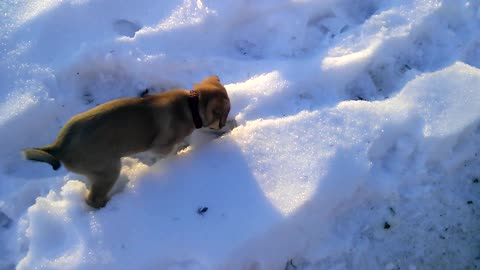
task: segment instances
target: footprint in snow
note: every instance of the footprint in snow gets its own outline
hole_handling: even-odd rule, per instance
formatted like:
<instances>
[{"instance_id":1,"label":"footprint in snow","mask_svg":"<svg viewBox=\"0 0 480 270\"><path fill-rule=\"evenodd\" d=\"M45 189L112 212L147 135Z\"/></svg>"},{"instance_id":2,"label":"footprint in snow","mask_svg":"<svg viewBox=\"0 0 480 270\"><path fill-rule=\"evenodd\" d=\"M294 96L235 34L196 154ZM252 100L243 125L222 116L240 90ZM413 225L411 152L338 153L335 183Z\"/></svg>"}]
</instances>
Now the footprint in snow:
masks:
<instances>
[{"instance_id":1,"label":"footprint in snow","mask_svg":"<svg viewBox=\"0 0 480 270\"><path fill-rule=\"evenodd\" d=\"M0 211L0 228L8 229L10 226L12 222L12 219L7 216L4 212Z\"/></svg>"},{"instance_id":2,"label":"footprint in snow","mask_svg":"<svg viewBox=\"0 0 480 270\"><path fill-rule=\"evenodd\" d=\"M113 22L113 28L116 33L122 36L133 37L134 37L136 32L143 28L139 25L135 23L125 19L120 19Z\"/></svg>"}]
</instances>

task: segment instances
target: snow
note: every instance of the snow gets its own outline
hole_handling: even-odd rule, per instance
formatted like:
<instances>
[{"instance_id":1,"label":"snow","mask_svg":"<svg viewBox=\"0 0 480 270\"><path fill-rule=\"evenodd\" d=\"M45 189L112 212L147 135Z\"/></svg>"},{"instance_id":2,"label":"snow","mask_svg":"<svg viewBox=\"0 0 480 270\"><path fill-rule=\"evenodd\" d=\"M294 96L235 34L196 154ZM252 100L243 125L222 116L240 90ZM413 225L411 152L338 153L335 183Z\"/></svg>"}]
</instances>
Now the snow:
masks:
<instances>
[{"instance_id":1,"label":"snow","mask_svg":"<svg viewBox=\"0 0 480 270\"><path fill-rule=\"evenodd\" d=\"M479 230L480 163L478 159L480 140L480 5L477 1L461 0L354 1L350 0L307 1L219 1L215 0L151 1L98 1L82 0L60 1L7 1L0 5L0 155L0 269L9 269L337 269L476 269L480 267ZM216 73L225 85L232 103L231 117L239 126L219 137L201 130L193 134L188 148L153 164L144 163L140 157L123 158L121 175L108 206L96 211L85 205L83 177L64 170L52 171L50 166L21 160L21 149L50 143L67 119L96 105L118 97L137 96L146 89L153 93L176 87L190 88L195 82Z\"/></svg>"}]
</instances>

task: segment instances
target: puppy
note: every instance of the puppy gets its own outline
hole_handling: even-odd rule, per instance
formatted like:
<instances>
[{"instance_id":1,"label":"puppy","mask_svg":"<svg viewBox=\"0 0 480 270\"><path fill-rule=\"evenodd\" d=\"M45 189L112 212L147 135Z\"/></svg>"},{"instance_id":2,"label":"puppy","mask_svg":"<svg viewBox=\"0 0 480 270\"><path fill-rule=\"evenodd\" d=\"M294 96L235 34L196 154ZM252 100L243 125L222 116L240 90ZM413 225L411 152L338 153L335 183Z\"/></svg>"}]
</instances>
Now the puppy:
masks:
<instances>
[{"instance_id":1,"label":"puppy","mask_svg":"<svg viewBox=\"0 0 480 270\"><path fill-rule=\"evenodd\" d=\"M91 185L90 189L85 198L87 204L95 208L100 208L106 205L108 199L107 195L119 176L122 157L149 150L162 155L170 153L173 147L187 136L191 134L195 128L209 127L215 129L220 129L225 126L230 109L230 102L226 91L217 76L212 76L205 79L200 84L195 84L192 91L177 89L158 94L136 98L125 98L114 100L98 106L71 118L62 129L53 144L39 148L27 149L23 151L25 159L49 163L56 171L62 164L69 170L87 177Z\"/></svg>"}]
</instances>

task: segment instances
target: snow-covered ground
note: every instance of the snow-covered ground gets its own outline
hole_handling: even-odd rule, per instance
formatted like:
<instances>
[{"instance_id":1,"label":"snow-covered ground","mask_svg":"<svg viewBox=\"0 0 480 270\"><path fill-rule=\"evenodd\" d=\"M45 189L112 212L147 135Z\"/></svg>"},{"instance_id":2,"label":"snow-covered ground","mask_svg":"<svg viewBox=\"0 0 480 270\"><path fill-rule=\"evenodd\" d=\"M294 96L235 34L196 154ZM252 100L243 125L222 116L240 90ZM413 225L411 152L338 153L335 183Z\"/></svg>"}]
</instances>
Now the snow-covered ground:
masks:
<instances>
[{"instance_id":1,"label":"snow-covered ground","mask_svg":"<svg viewBox=\"0 0 480 270\"><path fill-rule=\"evenodd\" d=\"M181 1L5 0L0 3L0 217L0 269L241 269L256 270L285 269L480 269L480 2L475 0L326 0L322 1L282 0L185 0ZM233 105L230 118L237 121L238 127L219 138L198 130L192 135L190 148L149 166L136 158L124 158L121 178L110 203L96 212L82 202L86 188L81 176L62 170L54 172L48 165L24 161L19 152L24 148L49 144L69 117L113 98L137 96L146 89L156 93L174 87L190 88L192 84L211 74L217 74L225 84Z\"/></svg>"}]
</instances>

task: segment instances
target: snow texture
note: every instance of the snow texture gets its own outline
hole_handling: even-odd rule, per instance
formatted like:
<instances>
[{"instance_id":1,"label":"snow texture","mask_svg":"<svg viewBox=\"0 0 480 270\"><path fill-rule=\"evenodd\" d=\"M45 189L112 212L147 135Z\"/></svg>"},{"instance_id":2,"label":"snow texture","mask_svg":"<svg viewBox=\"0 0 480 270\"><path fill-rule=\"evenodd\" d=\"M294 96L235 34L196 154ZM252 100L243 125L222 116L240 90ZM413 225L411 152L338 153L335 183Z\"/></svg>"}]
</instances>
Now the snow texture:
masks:
<instances>
[{"instance_id":1,"label":"snow texture","mask_svg":"<svg viewBox=\"0 0 480 270\"><path fill-rule=\"evenodd\" d=\"M22 1L6 0L0 4L0 247L0 269L238 269L255 270L286 269L480 269L480 247L480 2L472 0L331 0L321 1L291 0L231 1L209 0L156 1L30 0ZM123 158L121 177L106 208L94 211L82 201L86 188L83 177L64 170L52 171L50 166L22 160L21 149L52 143L63 124L73 115L115 98L161 92L174 87L188 87L213 73L219 76L226 87L233 107L230 116L239 126L220 137L201 130L194 133L187 149L151 164L138 157Z\"/></svg>"}]
</instances>

